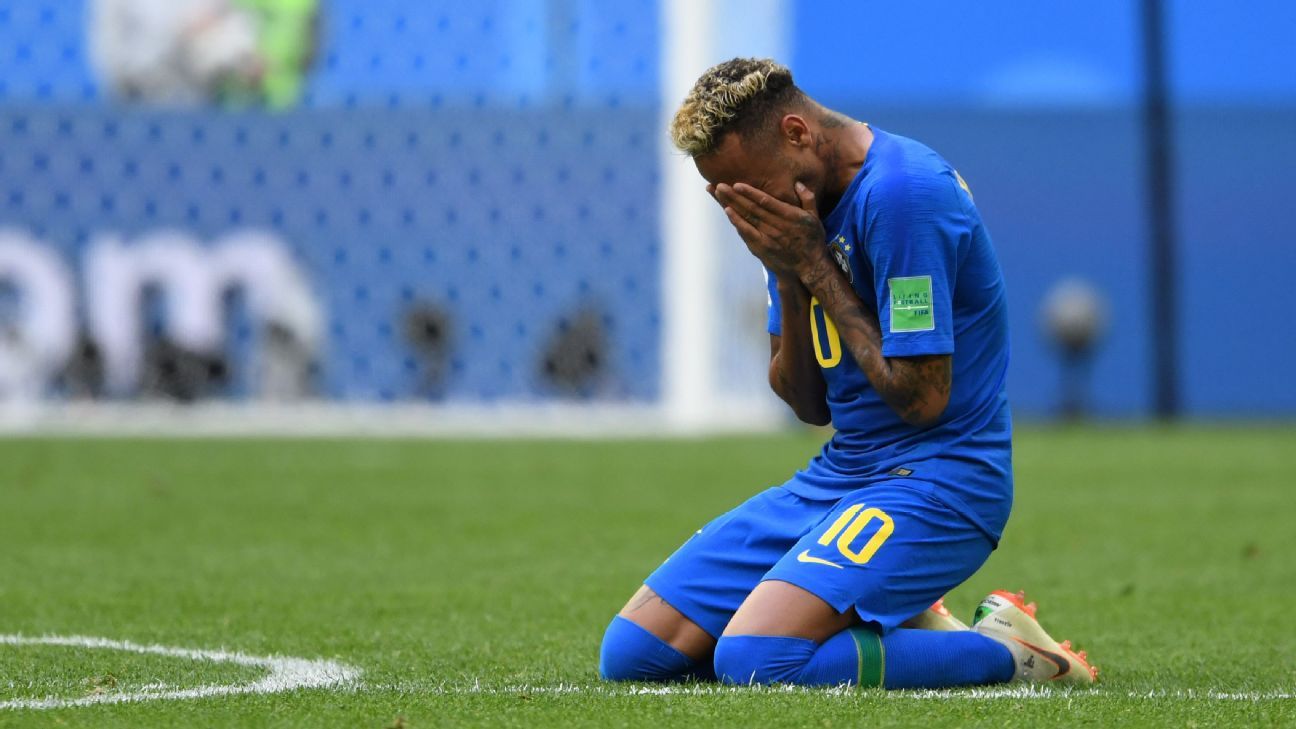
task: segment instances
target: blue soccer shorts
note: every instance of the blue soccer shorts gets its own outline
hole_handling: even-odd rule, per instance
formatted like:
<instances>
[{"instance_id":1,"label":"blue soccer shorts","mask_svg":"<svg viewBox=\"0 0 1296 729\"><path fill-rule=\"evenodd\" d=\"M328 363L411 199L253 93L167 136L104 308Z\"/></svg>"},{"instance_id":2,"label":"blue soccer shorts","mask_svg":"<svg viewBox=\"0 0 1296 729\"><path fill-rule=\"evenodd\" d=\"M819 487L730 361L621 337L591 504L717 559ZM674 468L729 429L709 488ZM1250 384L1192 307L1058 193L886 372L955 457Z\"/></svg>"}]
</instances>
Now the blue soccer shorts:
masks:
<instances>
[{"instance_id":1,"label":"blue soccer shorts","mask_svg":"<svg viewBox=\"0 0 1296 729\"><path fill-rule=\"evenodd\" d=\"M819 597L841 613L853 608L862 620L888 632L919 613L976 572L995 548L990 538L974 524L930 495L931 485L907 479L891 479L849 493L837 501L809 500L780 487L770 488L704 526L644 581L649 588L712 636L718 638L740 605L761 580L778 580L796 585Z\"/></svg>"}]
</instances>

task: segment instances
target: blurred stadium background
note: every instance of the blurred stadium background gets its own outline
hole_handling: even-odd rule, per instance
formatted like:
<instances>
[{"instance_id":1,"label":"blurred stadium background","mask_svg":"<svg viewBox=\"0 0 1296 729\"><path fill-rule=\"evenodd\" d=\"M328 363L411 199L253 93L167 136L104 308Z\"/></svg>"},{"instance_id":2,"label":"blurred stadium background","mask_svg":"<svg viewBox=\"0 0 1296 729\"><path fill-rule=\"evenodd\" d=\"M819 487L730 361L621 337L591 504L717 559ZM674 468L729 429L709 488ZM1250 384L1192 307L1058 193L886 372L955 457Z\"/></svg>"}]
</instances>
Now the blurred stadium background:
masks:
<instances>
[{"instance_id":1,"label":"blurred stadium background","mask_svg":"<svg viewBox=\"0 0 1296 729\"><path fill-rule=\"evenodd\" d=\"M1290 192L1296 179L1296 3L1273 0L1091 0L1087 2L853 2L845 0L0 0L0 508L0 726L806 726L1019 725L1296 726L1296 645L1289 614L1296 569L1292 485L1296 480L1296 238ZM962 171L991 229L1008 282L1012 333L1010 397L1019 422L1091 416L1085 427L1023 426L1016 431L1014 519L998 552L948 603L965 618L989 589L1024 588L1047 609L1048 624L1091 649L1105 681L1094 693L883 695L878 692L729 692L703 685L653 694L597 682L598 640L608 619L649 570L714 514L783 479L821 445L825 433L798 428L767 388L762 271L707 199L691 162L668 149L664 122L701 70L736 54L783 58L810 94L858 118L929 143ZM360 683L266 695L260 670L94 649L96 639L340 660L362 672Z\"/></svg>"},{"instance_id":2,"label":"blurred stadium background","mask_svg":"<svg viewBox=\"0 0 1296 729\"><path fill-rule=\"evenodd\" d=\"M1081 282L1097 294L1102 315L1082 405L1098 417L1290 417L1294 412L1296 238L1288 210L1296 152L1296 13L1287 2L1168 1L1163 9L1171 173L1149 186L1144 24L1141 3L926 3L490 0L474 3L331 0L0 0L0 412L8 430L203 427L239 430L357 428L452 432L692 430L777 427L788 419L766 391L761 271L707 203L689 162L668 151L662 123L698 71L731 55L772 55L788 61L803 88L832 107L930 144L962 170L990 224L1010 286L1013 333L1011 399L1019 416L1050 417L1064 405L1061 355L1040 327L1043 302L1059 284ZM1172 192L1174 256L1153 253L1157 188ZM1173 346L1174 372L1155 358L1159 342ZM1169 320L1155 313L1158 292L1169 292ZM1168 378L1173 402L1157 399Z\"/></svg>"}]
</instances>

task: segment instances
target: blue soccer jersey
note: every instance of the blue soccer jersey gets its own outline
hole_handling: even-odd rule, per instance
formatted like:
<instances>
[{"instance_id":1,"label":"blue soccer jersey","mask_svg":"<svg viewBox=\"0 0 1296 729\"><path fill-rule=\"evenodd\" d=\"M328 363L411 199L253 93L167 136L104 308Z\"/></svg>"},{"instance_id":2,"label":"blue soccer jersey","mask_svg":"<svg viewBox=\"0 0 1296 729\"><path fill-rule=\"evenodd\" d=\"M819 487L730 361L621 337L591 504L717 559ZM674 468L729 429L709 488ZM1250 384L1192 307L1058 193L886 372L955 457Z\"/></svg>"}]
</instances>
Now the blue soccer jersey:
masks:
<instances>
[{"instance_id":1,"label":"blue soccer jersey","mask_svg":"<svg viewBox=\"0 0 1296 729\"><path fill-rule=\"evenodd\" d=\"M827 400L836 432L818 455L785 486L804 498L830 500L882 480L901 477L929 485L931 496L967 518L997 543L1008 516L1012 501L1011 420L1004 386L1009 355L1004 281L991 240L962 178L944 159L923 144L873 128L874 138L863 166L824 223L828 245L866 306L876 310L886 357L952 354L952 386L948 406L936 425L921 428L905 423L880 397L841 342L834 325L815 301L811 307L813 346L827 385ZM769 333L779 335L781 316L776 280L769 274Z\"/></svg>"}]
</instances>

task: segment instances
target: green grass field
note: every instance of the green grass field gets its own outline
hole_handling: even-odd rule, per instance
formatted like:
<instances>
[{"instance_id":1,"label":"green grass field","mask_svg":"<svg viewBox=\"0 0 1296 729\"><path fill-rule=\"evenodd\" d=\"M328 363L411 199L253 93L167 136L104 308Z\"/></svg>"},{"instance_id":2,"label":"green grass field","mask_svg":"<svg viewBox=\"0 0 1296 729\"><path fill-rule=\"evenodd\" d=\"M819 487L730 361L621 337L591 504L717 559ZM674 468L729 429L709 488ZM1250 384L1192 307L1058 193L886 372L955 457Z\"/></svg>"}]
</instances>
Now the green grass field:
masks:
<instances>
[{"instance_id":1,"label":"green grass field","mask_svg":"<svg viewBox=\"0 0 1296 729\"><path fill-rule=\"evenodd\" d=\"M1103 669L1104 682L1093 692L1042 694L722 689L698 684L656 693L596 681L597 648L604 624L650 570L704 521L765 486L779 482L814 451L823 435L811 433L698 441L556 442L5 440L0 446L0 635L91 636L175 647L333 660L361 670L359 678L342 687L45 709L13 708L19 702L52 697L69 701L257 682L267 669L210 660L80 647L0 644L0 726L427 726L450 725L1006 726L1067 721L1093 725L1292 725L1296 713L1296 632L1288 616L1296 588L1296 427L1192 427L1179 429L1024 429L1017 440L1017 505L1002 544L985 568L947 600L965 618L987 590L1025 587L1055 635L1077 639Z\"/></svg>"}]
</instances>

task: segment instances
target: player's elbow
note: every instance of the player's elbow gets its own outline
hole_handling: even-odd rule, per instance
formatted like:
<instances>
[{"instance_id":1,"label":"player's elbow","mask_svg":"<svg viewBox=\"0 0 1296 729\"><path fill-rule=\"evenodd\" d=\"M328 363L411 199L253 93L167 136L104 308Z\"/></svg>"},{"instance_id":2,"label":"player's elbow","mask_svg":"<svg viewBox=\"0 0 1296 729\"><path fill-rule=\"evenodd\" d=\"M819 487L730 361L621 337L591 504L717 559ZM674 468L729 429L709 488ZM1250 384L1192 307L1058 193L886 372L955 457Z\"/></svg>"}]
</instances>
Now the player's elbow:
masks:
<instances>
[{"instance_id":1,"label":"player's elbow","mask_svg":"<svg viewBox=\"0 0 1296 729\"><path fill-rule=\"evenodd\" d=\"M769 382L772 391L789 406L798 420L809 425L820 426L828 425L831 421L831 414L829 410L823 393L805 393L789 386L775 371L771 371Z\"/></svg>"},{"instance_id":2,"label":"player's elbow","mask_svg":"<svg viewBox=\"0 0 1296 729\"><path fill-rule=\"evenodd\" d=\"M801 422L814 426L828 426L831 422L831 415L826 405L820 408L804 408L798 409L794 407L794 413Z\"/></svg>"},{"instance_id":3,"label":"player's elbow","mask_svg":"<svg viewBox=\"0 0 1296 729\"><path fill-rule=\"evenodd\" d=\"M897 408L897 412L906 423L915 427L924 428L936 425L941 419L948 406L948 393L936 391L930 391L911 398L907 407Z\"/></svg>"},{"instance_id":4,"label":"player's elbow","mask_svg":"<svg viewBox=\"0 0 1296 729\"><path fill-rule=\"evenodd\" d=\"M814 426L825 426L831 423L831 414L826 402L822 397L816 399L807 397L799 397L793 393L786 393L775 389L775 393L788 405L797 419L802 422Z\"/></svg>"},{"instance_id":5,"label":"player's elbow","mask_svg":"<svg viewBox=\"0 0 1296 729\"><path fill-rule=\"evenodd\" d=\"M919 428L931 427L939 422L948 406L952 385L952 358L949 354L899 358L888 361L891 366L891 376L884 386L878 388L884 399L905 422Z\"/></svg>"}]
</instances>

